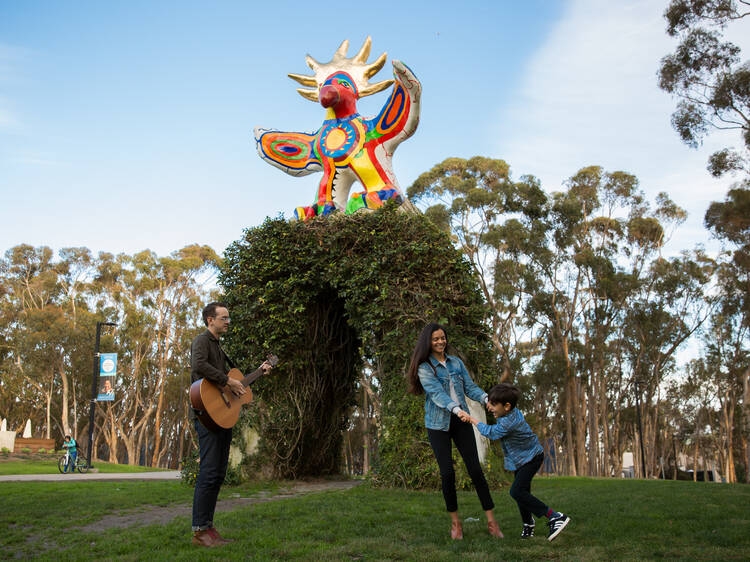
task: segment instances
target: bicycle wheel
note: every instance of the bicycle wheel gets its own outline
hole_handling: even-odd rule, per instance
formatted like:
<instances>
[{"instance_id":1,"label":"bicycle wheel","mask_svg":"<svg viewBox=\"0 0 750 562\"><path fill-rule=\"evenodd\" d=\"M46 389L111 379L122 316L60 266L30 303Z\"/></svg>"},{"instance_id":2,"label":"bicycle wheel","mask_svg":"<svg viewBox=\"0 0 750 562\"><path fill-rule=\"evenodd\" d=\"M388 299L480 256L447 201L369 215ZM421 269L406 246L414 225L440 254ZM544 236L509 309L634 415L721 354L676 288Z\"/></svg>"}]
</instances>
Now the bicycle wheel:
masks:
<instances>
[{"instance_id":1,"label":"bicycle wheel","mask_svg":"<svg viewBox=\"0 0 750 562\"><path fill-rule=\"evenodd\" d=\"M78 454L76 461L76 467L79 473L87 473L89 469L86 456L80 453Z\"/></svg>"},{"instance_id":2,"label":"bicycle wheel","mask_svg":"<svg viewBox=\"0 0 750 562\"><path fill-rule=\"evenodd\" d=\"M67 455L63 455L58 461L58 468L60 473L65 473L66 466L68 458L68 456Z\"/></svg>"}]
</instances>

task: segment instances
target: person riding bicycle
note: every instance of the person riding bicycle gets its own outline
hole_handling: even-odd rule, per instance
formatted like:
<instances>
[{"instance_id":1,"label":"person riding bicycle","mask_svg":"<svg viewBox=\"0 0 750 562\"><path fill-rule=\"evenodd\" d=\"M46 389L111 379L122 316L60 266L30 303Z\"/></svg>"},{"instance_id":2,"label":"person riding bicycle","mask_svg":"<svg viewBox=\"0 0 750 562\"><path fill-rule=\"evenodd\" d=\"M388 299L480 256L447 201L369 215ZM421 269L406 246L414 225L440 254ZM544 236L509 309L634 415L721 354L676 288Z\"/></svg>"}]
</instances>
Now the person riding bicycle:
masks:
<instances>
[{"instance_id":1,"label":"person riding bicycle","mask_svg":"<svg viewBox=\"0 0 750 562\"><path fill-rule=\"evenodd\" d=\"M75 468L77 455L77 444L75 440L69 435L65 435L63 447L68 450L69 459L67 464L65 468L65 472L67 472L69 467L70 472L75 472Z\"/></svg>"}]
</instances>

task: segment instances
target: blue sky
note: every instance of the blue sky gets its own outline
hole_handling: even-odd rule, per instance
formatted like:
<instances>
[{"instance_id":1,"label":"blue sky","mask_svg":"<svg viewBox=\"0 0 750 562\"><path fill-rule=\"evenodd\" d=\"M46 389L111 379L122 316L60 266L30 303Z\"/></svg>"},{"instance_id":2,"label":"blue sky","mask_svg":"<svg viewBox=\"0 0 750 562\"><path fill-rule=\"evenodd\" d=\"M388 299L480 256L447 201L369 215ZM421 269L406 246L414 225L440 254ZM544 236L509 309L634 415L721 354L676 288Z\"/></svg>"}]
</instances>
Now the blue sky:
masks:
<instances>
[{"instance_id":1,"label":"blue sky","mask_svg":"<svg viewBox=\"0 0 750 562\"><path fill-rule=\"evenodd\" d=\"M421 123L415 135L400 146L394 157L394 170L404 191L423 172L446 157L482 155L507 160L514 175L534 174L548 192L560 190L565 179L591 163L636 174L650 199L663 190L689 212L689 221L672 236L671 252L711 243L701 221L709 201L722 199L730 182L711 178L705 170L706 157L717 147L738 142L731 136L713 135L700 151L683 146L669 122L675 102L655 86L658 63L676 44L664 33L664 0L571 0L363 3L330 5L294 2L78 1L0 0L0 252L20 243L61 247L86 246L95 251L131 253L148 248L162 256L191 243L209 244L220 252L247 228L314 201L318 174L293 179L259 159L251 135L254 126L303 131L315 131L323 118L323 108L299 96L287 72L306 74L305 53L327 62L343 39L350 39L350 55L357 51L368 34L372 37L371 61L382 52L409 65L423 84ZM360 114L373 116L385 101L386 92L359 101ZM747 52L750 33L735 32L734 38ZM391 77L390 61L373 80Z\"/></svg>"}]
</instances>

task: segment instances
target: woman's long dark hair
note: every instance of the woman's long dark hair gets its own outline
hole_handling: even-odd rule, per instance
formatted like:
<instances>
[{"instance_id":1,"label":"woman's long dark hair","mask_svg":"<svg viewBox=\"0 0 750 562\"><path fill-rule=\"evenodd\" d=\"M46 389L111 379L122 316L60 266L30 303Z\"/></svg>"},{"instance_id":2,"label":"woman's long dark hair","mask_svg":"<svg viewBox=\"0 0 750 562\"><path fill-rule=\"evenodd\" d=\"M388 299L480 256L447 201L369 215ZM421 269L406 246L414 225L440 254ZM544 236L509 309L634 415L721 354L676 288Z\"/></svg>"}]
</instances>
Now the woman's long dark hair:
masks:
<instances>
[{"instance_id":1,"label":"woman's long dark hair","mask_svg":"<svg viewBox=\"0 0 750 562\"><path fill-rule=\"evenodd\" d=\"M419 336L413 352L411 358L410 366L407 372L408 392L415 395L423 394L424 390L418 376L418 368L421 363L427 361L431 352L431 342L432 334L438 330L442 330L446 336L446 353L447 351L447 330L441 325L432 321L425 326Z\"/></svg>"}]
</instances>

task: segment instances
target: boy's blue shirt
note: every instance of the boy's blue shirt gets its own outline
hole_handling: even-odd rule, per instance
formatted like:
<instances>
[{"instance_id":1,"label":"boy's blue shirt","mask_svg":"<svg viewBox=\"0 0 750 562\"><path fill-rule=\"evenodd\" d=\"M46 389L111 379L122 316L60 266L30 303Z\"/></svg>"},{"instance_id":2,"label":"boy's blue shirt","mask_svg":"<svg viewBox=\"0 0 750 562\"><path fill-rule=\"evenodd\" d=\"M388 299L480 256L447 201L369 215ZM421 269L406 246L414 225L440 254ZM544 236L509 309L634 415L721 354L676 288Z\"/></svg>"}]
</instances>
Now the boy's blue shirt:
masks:
<instances>
[{"instance_id":1,"label":"boy's blue shirt","mask_svg":"<svg viewBox=\"0 0 750 562\"><path fill-rule=\"evenodd\" d=\"M445 368L431 354L427 361L420 364L418 371L418 375L425 392L425 426L429 429L448 431L452 409L458 406L464 411L469 412L464 395L483 404L487 394L476 385L469 375L461 359L451 355L446 355L446 364ZM450 397L450 382L451 378L458 398L458 403ZM434 367L434 371L430 364Z\"/></svg>"},{"instance_id":2,"label":"boy's blue shirt","mask_svg":"<svg viewBox=\"0 0 750 562\"><path fill-rule=\"evenodd\" d=\"M533 459L537 455L544 452L538 438L525 420L524 415L515 407L509 414L498 419L497 423L493 425L478 423L476 427L481 435L493 440L500 439L504 455L504 465L507 470L516 470Z\"/></svg>"}]
</instances>

